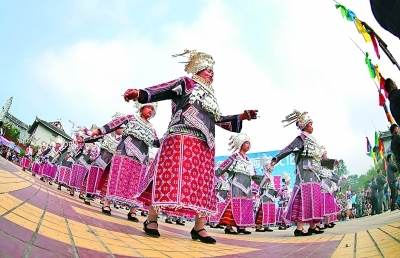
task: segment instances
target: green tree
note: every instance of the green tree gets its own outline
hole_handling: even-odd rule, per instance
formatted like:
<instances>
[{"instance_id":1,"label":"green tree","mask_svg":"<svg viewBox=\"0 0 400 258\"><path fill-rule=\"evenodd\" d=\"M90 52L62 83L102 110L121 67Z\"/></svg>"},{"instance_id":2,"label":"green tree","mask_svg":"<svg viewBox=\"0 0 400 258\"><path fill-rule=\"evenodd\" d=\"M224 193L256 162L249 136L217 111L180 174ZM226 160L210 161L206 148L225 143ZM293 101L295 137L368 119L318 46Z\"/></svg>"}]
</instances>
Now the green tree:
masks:
<instances>
[{"instance_id":1,"label":"green tree","mask_svg":"<svg viewBox=\"0 0 400 258\"><path fill-rule=\"evenodd\" d=\"M20 135L20 131L16 128L13 127L11 123L4 123L3 125L4 135L9 137L17 141L18 141Z\"/></svg>"},{"instance_id":2,"label":"green tree","mask_svg":"<svg viewBox=\"0 0 400 258\"><path fill-rule=\"evenodd\" d=\"M367 172L359 177L359 184L361 188L367 189L373 178L377 176L377 168L375 167L371 167Z\"/></svg>"},{"instance_id":3,"label":"green tree","mask_svg":"<svg viewBox=\"0 0 400 258\"><path fill-rule=\"evenodd\" d=\"M352 191L357 191L360 187L360 178L357 174L353 174L348 176L343 188L342 187L342 191L346 191L349 185L350 186L351 186Z\"/></svg>"},{"instance_id":4,"label":"green tree","mask_svg":"<svg viewBox=\"0 0 400 258\"><path fill-rule=\"evenodd\" d=\"M349 174L349 171L347 170L347 166L346 166L344 161L341 159L339 160L339 164L336 168L335 166L334 172L338 175L341 176L345 176Z\"/></svg>"}]
</instances>

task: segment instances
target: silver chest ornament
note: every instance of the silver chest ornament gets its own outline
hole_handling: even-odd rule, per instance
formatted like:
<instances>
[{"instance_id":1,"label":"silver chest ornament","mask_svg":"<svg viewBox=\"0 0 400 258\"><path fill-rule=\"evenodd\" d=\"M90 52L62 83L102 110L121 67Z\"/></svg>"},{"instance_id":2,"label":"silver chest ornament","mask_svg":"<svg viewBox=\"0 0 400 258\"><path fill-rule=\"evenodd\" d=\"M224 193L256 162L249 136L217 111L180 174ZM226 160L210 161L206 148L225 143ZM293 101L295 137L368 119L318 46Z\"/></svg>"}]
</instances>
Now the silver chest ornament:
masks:
<instances>
[{"instance_id":1,"label":"silver chest ornament","mask_svg":"<svg viewBox=\"0 0 400 258\"><path fill-rule=\"evenodd\" d=\"M230 183L227 181L220 181L219 183L218 181L217 188L218 190L223 191L228 191L230 188Z\"/></svg>"},{"instance_id":2,"label":"silver chest ornament","mask_svg":"<svg viewBox=\"0 0 400 258\"><path fill-rule=\"evenodd\" d=\"M103 140L101 144L101 148L105 149L111 153L114 153L119 143L119 140L116 139L115 136L111 135L112 134L107 134L103 139Z\"/></svg>"},{"instance_id":3,"label":"silver chest ornament","mask_svg":"<svg viewBox=\"0 0 400 258\"><path fill-rule=\"evenodd\" d=\"M241 157L239 158L237 158L233 167L233 172L247 175L251 176L250 175L254 174L254 168L251 162L246 160Z\"/></svg>"},{"instance_id":4,"label":"silver chest ornament","mask_svg":"<svg viewBox=\"0 0 400 258\"><path fill-rule=\"evenodd\" d=\"M144 122L139 116L140 115L135 115L132 119L132 120L127 123L126 126L123 131L125 135L128 135L140 140L142 140L147 146L152 147L155 139L155 135L152 126Z\"/></svg>"},{"instance_id":5,"label":"silver chest ornament","mask_svg":"<svg viewBox=\"0 0 400 258\"><path fill-rule=\"evenodd\" d=\"M304 150L302 154L304 156L311 158L311 164L314 171L319 172L320 172L322 168L321 165L321 149L319 145L315 142L310 139L311 138L306 138L304 142Z\"/></svg>"},{"instance_id":6,"label":"silver chest ornament","mask_svg":"<svg viewBox=\"0 0 400 258\"><path fill-rule=\"evenodd\" d=\"M192 91L189 97L189 103L192 104L196 102L197 101L202 104L202 108L211 113L215 116L215 121L219 121L221 114L217 101L217 100L213 92L212 92L200 84L197 84L193 90Z\"/></svg>"}]
</instances>

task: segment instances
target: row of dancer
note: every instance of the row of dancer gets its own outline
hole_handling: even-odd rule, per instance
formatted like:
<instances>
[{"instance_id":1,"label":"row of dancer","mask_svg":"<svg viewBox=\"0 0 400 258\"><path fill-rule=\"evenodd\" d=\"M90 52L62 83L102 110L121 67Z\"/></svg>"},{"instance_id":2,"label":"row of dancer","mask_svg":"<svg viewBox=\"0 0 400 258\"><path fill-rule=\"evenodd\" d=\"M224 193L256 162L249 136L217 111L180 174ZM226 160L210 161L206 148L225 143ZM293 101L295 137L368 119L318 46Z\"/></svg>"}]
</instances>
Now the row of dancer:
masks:
<instances>
[{"instance_id":1,"label":"row of dancer","mask_svg":"<svg viewBox=\"0 0 400 258\"><path fill-rule=\"evenodd\" d=\"M141 116L130 115L114 120L100 128L93 131L89 139L84 141L88 143L123 128L123 135L118 147L121 155L113 155L108 175L107 194L111 197L126 194L128 199L143 203L149 210L147 219L143 225L145 233L154 237L160 237L157 220L159 211L171 211L178 212L183 216L195 216L195 224L190 233L192 239L208 243L216 243L215 239L209 236L204 227L206 218L217 213L217 201L214 183L214 175L220 176L224 168L214 171L215 145L215 126L237 133L241 132L243 121L257 118L257 110L246 110L240 114L229 116L222 116L212 85L214 74L213 66L215 62L211 56L205 53L187 50L183 53L175 56L188 56L184 70L193 77L183 77L144 89L129 89L124 94L125 101L133 100L141 106ZM296 235L305 235L321 232L316 226L315 221L323 219L322 200L323 196L320 185L322 165L332 169L336 161L321 158L319 145L312 135L312 120L305 114L296 111L285 119L291 123L295 122L302 132L296 139L270 162L271 168L287 155L294 153L296 157L296 181L294 190L285 214L287 221L297 221ZM230 207L225 208L223 216L234 220L240 231L246 231L245 227L253 223L255 216L234 218L235 209L239 206L247 206L252 210L252 202L241 196L250 190L238 180L232 177L239 198L232 198ZM156 113L150 104L170 99L172 106L172 116L166 132L160 141L148 119ZM249 169L251 163L247 157L238 153L236 161L240 160L243 175L254 172ZM148 158L148 152L150 147L160 147L149 170L144 163ZM303 223L311 223L308 232L303 229ZM124 170L124 179L114 175L120 175ZM104 211L108 208L105 202ZM239 150L243 146L236 145ZM114 196L110 188L115 190Z\"/></svg>"},{"instance_id":2,"label":"row of dancer","mask_svg":"<svg viewBox=\"0 0 400 258\"><path fill-rule=\"evenodd\" d=\"M216 215L210 217L210 222L219 225L226 225L225 234L251 234L245 228L256 226L256 232L269 232L274 231L268 227L277 224L277 219L281 224L280 229L284 229L294 221L298 223L310 223L310 229L306 232L299 224L294 233L296 237L323 233L322 229L334 226L327 219L341 211L335 201L333 192L337 189L336 184L341 179L331 171L336 161L327 159L327 153L323 146L318 146L314 138L311 144L305 137L311 138L312 128L312 121L309 117L299 113L300 118L307 126L299 125L302 132L298 138L273 159L265 156L261 158L264 175L255 175L255 170L250 160L246 155L250 148L250 138L245 134L241 134L231 137L231 149L237 151L221 164L216 171L216 175L219 179L217 195L218 202ZM290 182L290 177L286 172L284 176L285 185L279 193L275 188L272 173L277 162L296 149L297 178L292 199L288 194L288 186ZM259 189L258 199L255 209L253 209L252 187L253 182L257 184ZM280 207L276 207L274 199L280 196ZM311 175L304 171L300 171L299 166L310 170ZM324 227L319 224L323 220ZM303 201L308 202L302 206ZM283 220L279 221L282 216ZM233 227L237 228L236 232Z\"/></svg>"},{"instance_id":3,"label":"row of dancer","mask_svg":"<svg viewBox=\"0 0 400 258\"><path fill-rule=\"evenodd\" d=\"M151 156L149 155L148 148L143 151L143 155L130 151L129 146L124 130L135 128L135 132L139 132L138 127L155 115L156 106L152 104L142 106L138 106L138 114L126 116L117 112L112 121L120 121L119 127L108 132L100 137L87 137L92 136L91 132L85 129L77 132L73 141L62 145L59 139L57 139L55 145L48 148L44 146L38 152L36 156L39 161L34 163L32 168L33 174L39 174L42 181L57 182L59 191L62 185L68 187L73 197L75 189L80 191L79 197L87 204L97 196L103 199L102 213L111 215L110 202L121 203L130 208L127 219L136 222L140 221L136 218L136 213L137 203L133 201L131 197L134 190L132 187L140 180L130 177L130 170L138 171L137 175L143 175L151 161ZM141 145L144 141L135 136L134 141L139 147L145 148ZM151 125L149 121L147 127L151 129ZM124 125L130 123L125 129ZM62 155L67 152L65 157ZM153 136L155 134L152 128Z\"/></svg>"}]
</instances>

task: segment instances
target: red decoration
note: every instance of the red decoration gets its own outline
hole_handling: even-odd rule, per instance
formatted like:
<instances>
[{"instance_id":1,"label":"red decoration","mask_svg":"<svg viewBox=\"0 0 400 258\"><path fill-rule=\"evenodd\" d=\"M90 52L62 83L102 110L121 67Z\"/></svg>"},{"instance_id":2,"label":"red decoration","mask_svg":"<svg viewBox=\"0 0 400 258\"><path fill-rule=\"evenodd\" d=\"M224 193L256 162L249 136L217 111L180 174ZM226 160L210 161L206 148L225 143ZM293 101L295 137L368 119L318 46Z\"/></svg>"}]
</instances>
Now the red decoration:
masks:
<instances>
[{"instance_id":1,"label":"red decoration","mask_svg":"<svg viewBox=\"0 0 400 258\"><path fill-rule=\"evenodd\" d=\"M380 56L378 46L376 40L375 34L373 30L370 30L369 34L370 34L374 49L376 54L378 58L379 60L380 58Z\"/></svg>"}]
</instances>

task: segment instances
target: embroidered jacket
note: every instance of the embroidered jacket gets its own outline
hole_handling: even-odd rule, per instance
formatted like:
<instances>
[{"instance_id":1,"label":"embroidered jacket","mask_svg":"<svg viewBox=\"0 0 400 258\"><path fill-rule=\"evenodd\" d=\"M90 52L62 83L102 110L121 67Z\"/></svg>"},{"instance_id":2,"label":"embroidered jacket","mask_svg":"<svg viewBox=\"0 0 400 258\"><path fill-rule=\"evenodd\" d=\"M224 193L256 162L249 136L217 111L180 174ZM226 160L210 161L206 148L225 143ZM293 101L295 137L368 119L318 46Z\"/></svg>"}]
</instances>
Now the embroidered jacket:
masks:
<instances>
[{"instance_id":1,"label":"embroidered jacket","mask_svg":"<svg viewBox=\"0 0 400 258\"><path fill-rule=\"evenodd\" d=\"M60 156L68 150L68 148L66 148L70 145L67 143L57 148L57 146L51 146L45 150L42 154L42 155L44 158L44 159L53 164L54 164L58 165Z\"/></svg>"},{"instance_id":2,"label":"embroidered jacket","mask_svg":"<svg viewBox=\"0 0 400 258\"><path fill-rule=\"evenodd\" d=\"M113 156L116 152L118 146L122 138L122 136L120 135L116 135L115 132L111 132L111 133L94 138L93 139L89 138L85 139L85 143L92 142L97 142L98 140L99 146L98 154L96 158L91 165L98 166L103 169L105 169L111 161Z\"/></svg>"},{"instance_id":3,"label":"embroidered jacket","mask_svg":"<svg viewBox=\"0 0 400 258\"><path fill-rule=\"evenodd\" d=\"M147 123L140 118L139 115L128 115L114 120L100 128L101 133L104 135L113 132L125 124L124 133L122 138L117 147L116 151L126 156L133 157L143 164L146 164L148 159L149 148L154 147L159 147L160 143L155 130L151 125L152 124Z\"/></svg>"},{"instance_id":4,"label":"embroidered jacket","mask_svg":"<svg viewBox=\"0 0 400 258\"><path fill-rule=\"evenodd\" d=\"M195 136L205 138L209 147L214 149L215 145L215 124L226 130L234 132L240 132L242 127L242 123L239 118L239 115L227 116L221 116L215 95L211 89L187 77L182 77L175 80L140 90L140 95L138 99L139 103L148 103L171 99L172 101L172 115L168 130L165 137L169 134L176 132L191 134Z\"/></svg>"},{"instance_id":5,"label":"embroidered jacket","mask_svg":"<svg viewBox=\"0 0 400 258\"><path fill-rule=\"evenodd\" d=\"M229 174L229 180L231 184L231 197L247 197L251 198L252 194L252 183L251 176L255 175L255 170L250 160L247 156L243 156L239 153L234 153L226 160L222 163L216 171L216 176L219 177L226 172Z\"/></svg>"},{"instance_id":6,"label":"embroidered jacket","mask_svg":"<svg viewBox=\"0 0 400 258\"><path fill-rule=\"evenodd\" d=\"M273 202L277 193L275 189L274 181L273 180L273 176L267 173L263 174L265 175L256 175L252 176L252 180L258 185L260 186L260 198L262 201L262 203L271 202Z\"/></svg>"},{"instance_id":7,"label":"embroidered jacket","mask_svg":"<svg viewBox=\"0 0 400 258\"><path fill-rule=\"evenodd\" d=\"M331 159L322 159L320 154L321 152L318 144L312 138L308 136L303 132L298 136L273 159L275 164L287 156L293 153L295 154L296 170L297 175L295 184L298 185L302 182L320 182L320 174L323 166L333 169L334 163L335 165L335 160Z\"/></svg>"}]
</instances>

